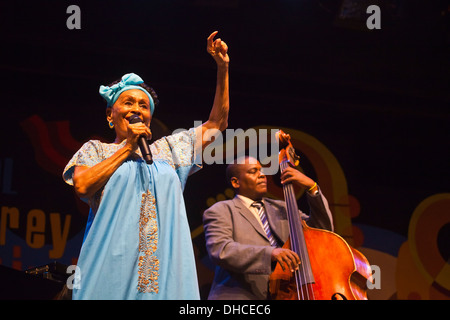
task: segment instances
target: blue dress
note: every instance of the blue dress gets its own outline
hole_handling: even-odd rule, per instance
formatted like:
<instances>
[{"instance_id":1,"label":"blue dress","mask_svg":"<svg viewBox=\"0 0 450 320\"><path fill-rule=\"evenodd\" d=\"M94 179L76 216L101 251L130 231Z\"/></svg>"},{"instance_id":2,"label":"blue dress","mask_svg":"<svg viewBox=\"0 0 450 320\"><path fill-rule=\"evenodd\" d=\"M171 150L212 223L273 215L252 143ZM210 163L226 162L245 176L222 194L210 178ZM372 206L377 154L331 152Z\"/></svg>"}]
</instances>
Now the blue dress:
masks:
<instances>
[{"instance_id":1,"label":"blue dress","mask_svg":"<svg viewBox=\"0 0 450 320\"><path fill-rule=\"evenodd\" d=\"M150 146L154 161L153 165L148 165L141 159L139 151L124 162L109 179L105 186L89 199L82 199L89 203L90 210L84 238L78 261L73 292L73 299L177 299L200 299L193 249L183 196L183 191L188 175L200 169L201 142L196 141L198 127L159 139ZM85 144L73 157L64 170L63 177L66 182L73 185L72 177L75 166L92 166L109 157L126 144L106 144L94 139Z\"/></svg>"}]
</instances>

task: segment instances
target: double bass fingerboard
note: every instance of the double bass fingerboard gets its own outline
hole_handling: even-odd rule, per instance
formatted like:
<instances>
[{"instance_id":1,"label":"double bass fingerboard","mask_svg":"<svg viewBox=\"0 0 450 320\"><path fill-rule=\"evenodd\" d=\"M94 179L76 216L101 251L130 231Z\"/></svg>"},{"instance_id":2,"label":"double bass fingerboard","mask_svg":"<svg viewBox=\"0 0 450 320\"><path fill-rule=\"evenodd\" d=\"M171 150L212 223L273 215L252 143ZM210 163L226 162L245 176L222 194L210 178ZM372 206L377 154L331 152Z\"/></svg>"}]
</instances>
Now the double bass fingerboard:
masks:
<instances>
[{"instance_id":1,"label":"double bass fingerboard","mask_svg":"<svg viewBox=\"0 0 450 320\"><path fill-rule=\"evenodd\" d=\"M295 276L300 299L304 300L311 299L311 297L302 297L301 295L307 295L312 294L307 290L302 290L303 287L314 283L314 279L303 231L302 223L302 219L299 212L293 186L291 182L283 185L283 191L287 209L291 247L291 250L295 252L300 257L301 263L298 270L295 271ZM280 162L280 168L282 173L289 165L289 161L285 160Z\"/></svg>"}]
</instances>

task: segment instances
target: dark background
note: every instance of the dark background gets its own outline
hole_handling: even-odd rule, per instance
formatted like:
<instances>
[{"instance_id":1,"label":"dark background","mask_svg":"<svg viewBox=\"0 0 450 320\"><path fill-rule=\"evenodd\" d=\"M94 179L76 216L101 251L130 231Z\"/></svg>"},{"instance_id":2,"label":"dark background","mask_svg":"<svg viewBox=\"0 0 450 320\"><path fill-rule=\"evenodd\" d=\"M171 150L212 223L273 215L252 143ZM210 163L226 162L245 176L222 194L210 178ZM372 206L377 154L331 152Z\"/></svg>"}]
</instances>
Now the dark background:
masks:
<instances>
[{"instance_id":1,"label":"dark background","mask_svg":"<svg viewBox=\"0 0 450 320\"><path fill-rule=\"evenodd\" d=\"M412 212L422 200L434 194L449 192L450 165L449 10L447 1L388 0L384 1L299 0L260 1L226 0L156 1L133 0L129 1L7 1L0 3L0 50L2 133L1 159L3 164L11 158L13 162L11 189L3 188L0 205L20 207L21 226L26 224L26 212L34 208L73 215L69 238L84 229L86 207L75 200L73 193L57 173L62 171L61 163L69 159L76 149L60 147L55 127L57 123L67 125L73 142L82 143L96 136L110 141L113 137L106 124L104 103L98 93L100 84L107 84L129 72L135 72L155 89L161 101L153 116L167 128L161 134L193 126L194 120L206 121L212 104L215 86L215 63L206 51L206 38L214 29L229 46L230 66L230 108L229 128L247 128L264 125L294 128L315 137L327 147L338 160L345 173L350 194L357 198L362 210L352 221L390 231L406 238ZM185 194L191 229L201 226L201 214L209 197L215 197L225 189L224 166L206 166L188 181ZM381 7L381 30L367 30L365 9L371 3ZM31 128L30 119L40 120L49 131L49 142L59 153L55 156L44 152L49 145ZM69 30L66 26L67 6L77 4L81 10L81 30ZM443 227L438 240L439 252L446 260L450 257L448 225ZM26 231L22 227L10 231L24 239ZM8 266L10 260L5 249L2 263ZM23 262L22 270L33 263ZM343 9L353 3L352 11Z\"/></svg>"}]
</instances>

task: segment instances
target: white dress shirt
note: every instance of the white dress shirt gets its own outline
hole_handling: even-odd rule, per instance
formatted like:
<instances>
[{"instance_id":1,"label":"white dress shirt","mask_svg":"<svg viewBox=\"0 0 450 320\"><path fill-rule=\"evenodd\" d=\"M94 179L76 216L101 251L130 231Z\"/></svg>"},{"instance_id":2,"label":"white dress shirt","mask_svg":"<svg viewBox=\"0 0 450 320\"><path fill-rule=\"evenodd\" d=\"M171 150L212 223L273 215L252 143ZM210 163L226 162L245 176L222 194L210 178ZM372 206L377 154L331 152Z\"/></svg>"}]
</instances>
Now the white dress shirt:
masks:
<instances>
[{"instance_id":1,"label":"white dress shirt","mask_svg":"<svg viewBox=\"0 0 450 320\"><path fill-rule=\"evenodd\" d=\"M263 229L265 229L264 228L259 215L259 210L255 207L251 205L256 201L242 195L237 194L236 197L237 197L243 202L246 207L255 217ZM262 200L261 201L264 203Z\"/></svg>"}]
</instances>

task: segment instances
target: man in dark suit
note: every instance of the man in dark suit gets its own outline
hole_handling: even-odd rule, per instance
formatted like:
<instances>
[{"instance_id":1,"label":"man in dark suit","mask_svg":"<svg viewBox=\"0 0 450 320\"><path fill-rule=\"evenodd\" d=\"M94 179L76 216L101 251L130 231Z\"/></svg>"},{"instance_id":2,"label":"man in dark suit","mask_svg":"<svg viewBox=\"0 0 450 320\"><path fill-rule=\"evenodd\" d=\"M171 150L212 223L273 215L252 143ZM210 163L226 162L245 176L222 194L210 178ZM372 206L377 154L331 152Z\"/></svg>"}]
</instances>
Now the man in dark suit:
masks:
<instances>
[{"instance_id":1,"label":"man in dark suit","mask_svg":"<svg viewBox=\"0 0 450 320\"><path fill-rule=\"evenodd\" d=\"M296 269L301 262L297 254L291 250L281 248L289 236L289 230L285 202L264 197L267 191L267 182L266 177L262 172L261 164L254 158L246 157L244 164L230 164L227 168L227 179L235 191L236 197L232 199L218 202L204 212L203 220L208 253L211 259L216 265L214 280L209 295L208 299L230 299L234 300L249 299L268 299L268 289L269 277L276 263L279 262L282 268ZM300 212L309 226L333 231L332 217L327 201L314 181L296 169L289 167L282 173L281 178L282 183L293 183L305 188L310 209L310 216Z\"/></svg>"}]
</instances>

